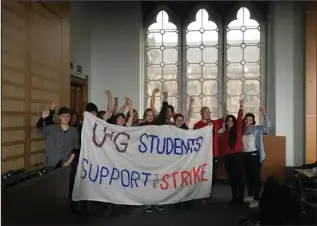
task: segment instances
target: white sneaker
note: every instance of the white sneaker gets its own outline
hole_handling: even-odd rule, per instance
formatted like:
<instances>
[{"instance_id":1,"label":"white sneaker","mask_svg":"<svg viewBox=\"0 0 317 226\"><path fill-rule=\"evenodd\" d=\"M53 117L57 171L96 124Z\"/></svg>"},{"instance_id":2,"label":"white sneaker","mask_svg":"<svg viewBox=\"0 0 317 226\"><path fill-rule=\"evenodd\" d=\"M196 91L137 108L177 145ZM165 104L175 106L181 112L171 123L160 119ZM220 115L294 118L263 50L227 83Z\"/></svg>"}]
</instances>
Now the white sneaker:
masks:
<instances>
[{"instance_id":1,"label":"white sneaker","mask_svg":"<svg viewBox=\"0 0 317 226\"><path fill-rule=\"evenodd\" d=\"M253 201L253 197L251 196L249 196L245 198L244 201L244 202L248 202L249 203Z\"/></svg>"},{"instance_id":2,"label":"white sneaker","mask_svg":"<svg viewBox=\"0 0 317 226\"><path fill-rule=\"evenodd\" d=\"M250 202L249 207L250 208L257 208L259 205L259 201L255 200L254 200Z\"/></svg>"}]
</instances>

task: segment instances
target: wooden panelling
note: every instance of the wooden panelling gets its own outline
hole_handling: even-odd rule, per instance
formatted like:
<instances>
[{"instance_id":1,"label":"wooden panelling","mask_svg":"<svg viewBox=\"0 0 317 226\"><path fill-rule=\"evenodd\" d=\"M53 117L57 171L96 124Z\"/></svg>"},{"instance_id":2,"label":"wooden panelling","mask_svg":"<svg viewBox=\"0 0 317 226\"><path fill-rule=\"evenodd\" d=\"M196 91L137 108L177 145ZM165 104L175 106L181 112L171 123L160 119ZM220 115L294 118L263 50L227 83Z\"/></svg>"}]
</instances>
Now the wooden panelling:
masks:
<instances>
[{"instance_id":1,"label":"wooden panelling","mask_svg":"<svg viewBox=\"0 0 317 226\"><path fill-rule=\"evenodd\" d=\"M61 58L62 65L61 70L62 68L62 74L64 75L65 74L70 75L70 66L69 68L70 60L70 20L69 16L70 8L70 4L65 1L60 3L62 7L62 19L63 17L62 24L62 60ZM70 101L70 76L66 76L62 76L62 83L61 88L63 91L63 95L60 100L60 104L63 105L69 105Z\"/></svg>"},{"instance_id":2,"label":"wooden panelling","mask_svg":"<svg viewBox=\"0 0 317 226\"><path fill-rule=\"evenodd\" d=\"M316 123L317 123L316 119L316 115L314 116L306 116L306 157L306 162L308 163L312 163L316 161Z\"/></svg>"},{"instance_id":3,"label":"wooden panelling","mask_svg":"<svg viewBox=\"0 0 317 226\"><path fill-rule=\"evenodd\" d=\"M284 182L285 178L286 160L286 137L282 136L264 136L263 138L264 146L266 154L266 158L262 165L262 173L261 178L263 182L269 176L275 176L280 182ZM227 179L227 175L224 167L223 160L220 165L218 176L221 179Z\"/></svg>"},{"instance_id":4,"label":"wooden panelling","mask_svg":"<svg viewBox=\"0 0 317 226\"><path fill-rule=\"evenodd\" d=\"M24 168L24 158L22 157L18 157L18 155L15 159L11 160L2 161L2 172L4 172L14 169L19 169Z\"/></svg>"},{"instance_id":5,"label":"wooden panelling","mask_svg":"<svg viewBox=\"0 0 317 226\"><path fill-rule=\"evenodd\" d=\"M14 156L16 156L24 154L24 144L17 144L19 145L14 145L6 147L2 147L2 158L6 158Z\"/></svg>"},{"instance_id":6,"label":"wooden panelling","mask_svg":"<svg viewBox=\"0 0 317 226\"><path fill-rule=\"evenodd\" d=\"M52 101L63 102L64 105L69 105L69 86L70 82L69 73L69 37L63 37L69 34L69 21L64 21L69 19L69 3L65 2L53 2L49 3L33 2L20 2L13 0L3 0L2 6L2 91L2 172L9 170L17 169L22 167L30 169L43 163L44 139L38 136L35 129L35 124L42 111L48 109ZM63 84L66 80L67 85Z\"/></svg>"},{"instance_id":7,"label":"wooden panelling","mask_svg":"<svg viewBox=\"0 0 317 226\"><path fill-rule=\"evenodd\" d=\"M280 182L284 182L285 180L286 158L286 137L284 136L264 136L263 138L264 146L266 154L266 158L262 165L262 180L266 180L267 177L272 175L276 177Z\"/></svg>"},{"instance_id":8,"label":"wooden panelling","mask_svg":"<svg viewBox=\"0 0 317 226\"><path fill-rule=\"evenodd\" d=\"M42 2L43 6L45 7L58 16L62 18L63 17L63 13L62 10L63 10L60 4L53 4L53 2L45 1L46 2Z\"/></svg>"},{"instance_id":9,"label":"wooden panelling","mask_svg":"<svg viewBox=\"0 0 317 226\"><path fill-rule=\"evenodd\" d=\"M305 60L306 60L305 65L305 107L306 105L305 113L306 117L305 118L305 157L306 163L311 163L317 161L316 138L316 101L316 89L317 57L316 47L317 37L316 33L317 31L317 2L312 1L307 4L306 15L306 29L305 42L306 48L305 55L306 53Z\"/></svg>"}]
</instances>

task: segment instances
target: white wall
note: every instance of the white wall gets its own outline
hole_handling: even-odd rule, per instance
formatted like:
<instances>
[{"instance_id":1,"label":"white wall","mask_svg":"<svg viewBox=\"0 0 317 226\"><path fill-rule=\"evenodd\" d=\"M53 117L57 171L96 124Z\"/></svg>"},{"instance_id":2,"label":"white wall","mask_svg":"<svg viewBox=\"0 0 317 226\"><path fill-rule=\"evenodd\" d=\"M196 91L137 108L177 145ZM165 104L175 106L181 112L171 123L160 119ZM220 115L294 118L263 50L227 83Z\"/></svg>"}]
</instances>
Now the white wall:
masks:
<instances>
[{"instance_id":1,"label":"white wall","mask_svg":"<svg viewBox=\"0 0 317 226\"><path fill-rule=\"evenodd\" d=\"M142 14L140 2L119 2L115 3L93 2L90 7L91 23L91 76L89 81L91 85L90 93L91 101L99 105L100 109L104 109L106 104L105 95L105 91L108 89L112 91L114 96L119 96L119 104L123 103L124 97L129 95L132 99L134 108L140 110L140 96L141 89L140 84L141 66L141 55L142 27ZM121 7L123 3L126 7Z\"/></svg>"},{"instance_id":2,"label":"white wall","mask_svg":"<svg viewBox=\"0 0 317 226\"><path fill-rule=\"evenodd\" d=\"M275 132L277 136L286 136L286 166L302 165L304 161L304 32L303 8L300 3L292 2L272 2L270 7L268 33L269 46L268 51L268 59L269 63L268 72L268 93L268 107L269 113L275 125Z\"/></svg>"},{"instance_id":3,"label":"white wall","mask_svg":"<svg viewBox=\"0 0 317 226\"><path fill-rule=\"evenodd\" d=\"M125 7L121 8L122 2L115 3L95 2L89 4L89 18L86 18L87 9L84 5L78 6L76 27L71 29L71 41L75 40L75 44L71 44L72 58L90 68L89 78L90 90L90 100L98 105L103 110L106 105L104 91L110 89L115 96L119 96L122 104L124 95L130 95L137 110L143 109L143 80L141 76L143 71L142 56L143 51L142 36L142 12L140 2L125 2ZM287 138L287 147L286 162L287 166L300 165L304 160L304 31L303 10L299 3L285 2L272 2L268 15L267 38L268 45L267 60L267 102L269 114L274 124L273 130L276 134ZM83 44L87 50L83 49L79 50L75 48L79 43ZM87 34L90 28L90 38ZM90 48L86 46L90 42ZM76 17L71 14L71 18ZM74 26L72 21L71 27Z\"/></svg>"},{"instance_id":4,"label":"white wall","mask_svg":"<svg viewBox=\"0 0 317 226\"><path fill-rule=\"evenodd\" d=\"M85 78L85 75L91 76L91 70L90 59L91 57L90 24L89 10L87 10L87 2L82 1L78 2L72 1L70 5L70 25L71 23L70 30L70 53L71 63L78 64L82 66L83 72L81 76L73 72L70 72L74 75Z\"/></svg>"}]
</instances>

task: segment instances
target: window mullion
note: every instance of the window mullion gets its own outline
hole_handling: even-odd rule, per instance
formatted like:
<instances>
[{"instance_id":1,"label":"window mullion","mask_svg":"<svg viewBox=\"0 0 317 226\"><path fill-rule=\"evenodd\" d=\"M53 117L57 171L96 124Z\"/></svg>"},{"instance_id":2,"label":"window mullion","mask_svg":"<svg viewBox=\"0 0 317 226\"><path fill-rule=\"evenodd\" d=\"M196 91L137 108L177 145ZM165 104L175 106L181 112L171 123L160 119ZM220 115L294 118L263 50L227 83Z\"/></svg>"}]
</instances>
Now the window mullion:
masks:
<instances>
[{"instance_id":1,"label":"window mullion","mask_svg":"<svg viewBox=\"0 0 317 226\"><path fill-rule=\"evenodd\" d=\"M185 31L183 27L180 27L179 32L179 71L179 76L178 88L179 90L178 95L179 101L178 99L180 113L181 112L186 115L186 89L186 53L185 46L186 40L185 35Z\"/></svg>"},{"instance_id":2,"label":"window mullion","mask_svg":"<svg viewBox=\"0 0 317 226\"><path fill-rule=\"evenodd\" d=\"M219 105L218 114L219 114L218 117L222 117L224 114L221 104L222 100L224 102L226 102L226 63L226 51L225 45L226 47L225 36L225 25L224 27L223 25L218 28L219 33L219 37L218 62L218 77L219 81L218 94L218 107Z\"/></svg>"}]
</instances>

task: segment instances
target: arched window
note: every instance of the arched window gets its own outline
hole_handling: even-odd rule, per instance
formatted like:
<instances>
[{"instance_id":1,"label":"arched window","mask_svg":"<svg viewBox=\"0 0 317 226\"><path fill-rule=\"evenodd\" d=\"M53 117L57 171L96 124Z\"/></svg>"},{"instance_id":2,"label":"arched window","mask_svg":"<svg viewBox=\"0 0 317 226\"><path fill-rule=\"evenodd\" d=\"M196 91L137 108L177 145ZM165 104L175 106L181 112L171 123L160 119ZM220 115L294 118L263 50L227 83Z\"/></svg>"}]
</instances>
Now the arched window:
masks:
<instances>
[{"instance_id":1,"label":"arched window","mask_svg":"<svg viewBox=\"0 0 317 226\"><path fill-rule=\"evenodd\" d=\"M161 90L160 94L156 98L156 107L159 111L161 107L162 99L162 92L168 92L169 94L168 102L175 107L177 111L178 103L178 61L179 63L178 54L178 30L176 25L170 22L167 12L162 10L157 15L156 22L150 25L147 30L146 51L146 60L147 64L146 71L147 103L147 106L150 106L150 98L154 89L157 88Z\"/></svg>"},{"instance_id":2,"label":"arched window","mask_svg":"<svg viewBox=\"0 0 317 226\"><path fill-rule=\"evenodd\" d=\"M226 40L226 71L225 75L226 77L227 103L228 109L230 113L237 113L239 106L239 99L244 99L245 103L245 107L244 112L249 112L254 113L256 117L256 121L259 121L259 108L261 104L260 98L261 96L261 52L261 43L260 24L255 20L250 18L250 12L246 7L242 7L238 10L236 19L230 22L227 27Z\"/></svg>"},{"instance_id":3,"label":"arched window","mask_svg":"<svg viewBox=\"0 0 317 226\"><path fill-rule=\"evenodd\" d=\"M196 15L196 20L188 25L186 32L186 85L187 99L194 96L193 117L190 124L192 124L198 121L201 117L199 113L201 108L204 106L208 106L211 110L213 117L218 117L218 43L218 28L215 22L209 20L209 13L204 9L200 9Z\"/></svg>"},{"instance_id":4,"label":"arched window","mask_svg":"<svg viewBox=\"0 0 317 226\"><path fill-rule=\"evenodd\" d=\"M159 12L155 22L147 28L146 59L147 65L146 69L147 106L149 106L150 97L154 88L169 92L169 102L187 116L189 97L194 97L193 117L190 123L190 127L200 119L200 109L205 106L209 107L212 112L211 116L213 119L222 117L222 110L219 106L222 101L227 103L229 113L236 115L239 107L239 99L245 99L245 113L250 112L255 114L257 122L259 119L259 107L265 103L263 91L265 82L263 81L264 67L263 49L264 45L262 29L260 31L260 23L251 16L248 7L241 7L235 13L235 18L231 22L227 17L222 20L210 8L201 7L194 11L195 15L189 20L189 16L178 24L172 23L169 19L169 15L164 11ZM161 109L162 94L156 98L156 109ZM223 25L220 21L230 21Z\"/></svg>"}]
</instances>

